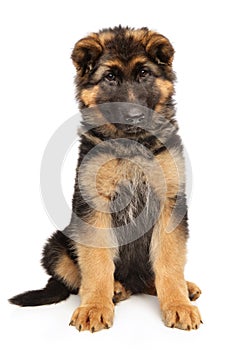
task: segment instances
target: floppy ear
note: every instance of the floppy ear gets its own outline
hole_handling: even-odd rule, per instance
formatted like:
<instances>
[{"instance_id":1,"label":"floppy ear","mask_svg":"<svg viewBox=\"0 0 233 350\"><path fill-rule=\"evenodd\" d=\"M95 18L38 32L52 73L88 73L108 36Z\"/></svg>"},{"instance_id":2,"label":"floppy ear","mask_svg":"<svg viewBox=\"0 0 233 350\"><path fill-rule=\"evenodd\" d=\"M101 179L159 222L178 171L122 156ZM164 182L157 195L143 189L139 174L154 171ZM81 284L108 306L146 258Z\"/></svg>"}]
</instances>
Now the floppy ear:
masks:
<instances>
[{"instance_id":1,"label":"floppy ear","mask_svg":"<svg viewBox=\"0 0 233 350\"><path fill-rule=\"evenodd\" d=\"M175 52L171 44L167 38L159 34L155 33L151 34L146 45L146 51L147 53L156 63L166 65L172 65L173 57Z\"/></svg>"},{"instance_id":2,"label":"floppy ear","mask_svg":"<svg viewBox=\"0 0 233 350\"><path fill-rule=\"evenodd\" d=\"M72 59L74 64L78 71L81 71L81 75L84 76L86 72L88 72L93 69L95 63L100 56L103 50L103 48L97 38L90 36L87 37L83 39L82 39L76 43L71 56Z\"/></svg>"}]
</instances>

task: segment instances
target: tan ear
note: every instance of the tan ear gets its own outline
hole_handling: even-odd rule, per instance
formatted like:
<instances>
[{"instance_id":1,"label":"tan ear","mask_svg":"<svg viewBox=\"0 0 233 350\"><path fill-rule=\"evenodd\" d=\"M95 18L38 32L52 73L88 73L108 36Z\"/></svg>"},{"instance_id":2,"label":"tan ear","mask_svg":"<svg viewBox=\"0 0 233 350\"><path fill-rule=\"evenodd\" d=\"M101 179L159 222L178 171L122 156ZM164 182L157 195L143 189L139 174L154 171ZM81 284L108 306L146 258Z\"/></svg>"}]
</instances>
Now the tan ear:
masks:
<instances>
[{"instance_id":1,"label":"tan ear","mask_svg":"<svg viewBox=\"0 0 233 350\"><path fill-rule=\"evenodd\" d=\"M175 52L171 44L167 38L161 35L154 32L155 33L151 33L148 39L146 46L146 51L149 57L153 59L156 63L164 65L172 65L173 58L174 56L174 52Z\"/></svg>"},{"instance_id":2,"label":"tan ear","mask_svg":"<svg viewBox=\"0 0 233 350\"><path fill-rule=\"evenodd\" d=\"M97 37L91 36L85 37L87 38L82 39L76 43L71 56L72 59L74 64L78 71L81 71L82 76L87 72L93 69L94 66L96 62L102 53L103 52L103 48L99 41Z\"/></svg>"}]
</instances>

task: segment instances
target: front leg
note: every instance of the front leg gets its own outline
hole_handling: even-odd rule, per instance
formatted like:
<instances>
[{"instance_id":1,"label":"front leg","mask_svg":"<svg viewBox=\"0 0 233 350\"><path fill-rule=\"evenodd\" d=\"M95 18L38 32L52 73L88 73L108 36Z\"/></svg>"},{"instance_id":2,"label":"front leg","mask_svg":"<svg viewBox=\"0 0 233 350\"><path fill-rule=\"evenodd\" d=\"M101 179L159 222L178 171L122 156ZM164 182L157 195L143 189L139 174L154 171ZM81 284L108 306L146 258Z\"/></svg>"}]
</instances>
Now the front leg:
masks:
<instances>
[{"instance_id":1,"label":"front leg","mask_svg":"<svg viewBox=\"0 0 233 350\"><path fill-rule=\"evenodd\" d=\"M77 242L77 252L81 276L81 285L80 289L81 305L73 313L70 324L76 327L79 331L88 330L92 332L111 327L113 322L114 308L113 300L114 292L114 258L117 252L115 239L111 229L112 224L111 213L109 209L118 179L116 169L118 161L108 154L90 152L84 160L79 168L76 180L76 189L73 204L75 214L72 221L70 230L71 236ZM80 218L83 220L76 220Z\"/></svg>"},{"instance_id":2,"label":"front leg","mask_svg":"<svg viewBox=\"0 0 233 350\"><path fill-rule=\"evenodd\" d=\"M198 308L192 305L189 299L187 284L184 278L184 268L186 257L186 247L187 225L185 217L180 224L170 232L166 232L171 215L171 209L172 207L168 201L165 204L158 223L154 230L153 234L151 251L152 257L153 267L155 274L155 283L158 297L160 304L163 319L166 326L179 328L185 330L197 329L202 321Z\"/></svg>"},{"instance_id":3,"label":"front leg","mask_svg":"<svg viewBox=\"0 0 233 350\"><path fill-rule=\"evenodd\" d=\"M113 324L114 306L112 300L114 293L114 277L113 279L114 271L114 267L112 253L109 248L94 248L82 246L79 246L78 252L79 256L79 262L82 275L82 279L80 291L81 305L73 313L70 324L76 327L79 331L88 330L92 332L98 331L105 328L109 328Z\"/></svg>"},{"instance_id":4,"label":"front leg","mask_svg":"<svg viewBox=\"0 0 233 350\"><path fill-rule=\"evenodd\" d=\"M112 244L110 240L111 235L110 232L110 215L107 213L102 213L97 211L92 213L92 219L90 233L94 243L89 246L82 244L77 244L77 250L81 275L81 285L80 289L81 305L74 312L71 319L70 324L76 327L79 331L88 330L92 332L98 331L105 328L109 328L113 324L114 306L113 301L112 301L114 293L114 272L115 266L113 261L115 250L111 248Z\"/></svg>"}]
</instances>

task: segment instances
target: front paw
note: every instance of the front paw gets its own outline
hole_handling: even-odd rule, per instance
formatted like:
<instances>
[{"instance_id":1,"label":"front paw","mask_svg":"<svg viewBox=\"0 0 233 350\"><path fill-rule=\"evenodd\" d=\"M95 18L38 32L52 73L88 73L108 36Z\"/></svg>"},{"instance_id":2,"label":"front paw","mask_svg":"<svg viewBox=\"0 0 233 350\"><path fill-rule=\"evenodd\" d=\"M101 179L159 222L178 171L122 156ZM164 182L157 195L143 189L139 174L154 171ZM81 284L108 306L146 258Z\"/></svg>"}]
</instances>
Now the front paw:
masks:
<instances>
[{"instance_id":1,"label":"front paw","mask_svg":"<svg viewBox=\"0 0 233 350\"><path fill-rule=\"evenodd\" d=\"M172 328L175 327L184 330L198 329L198 328L202 322L200 313L197 307L190 304L180 304L178 305L170 305L163 310L162 309L162 314L165 325Z\"/></svg>"},{"instance_id":2,"label":"front paw","mask_svg":"<svg viewBox=\"0 0 233 350\"><path fill-rule=\"evenodd\" d=\"M108 306L100 304L86 304L88 305L83 305L76 309L73 314L70 323L70 325L74 326L80 331L88 330L92 332L92 333L98 331L102 329L107 329L112 326L114 313L114 308L112 304L109 304Z\"/></svg>"}]
</instances>

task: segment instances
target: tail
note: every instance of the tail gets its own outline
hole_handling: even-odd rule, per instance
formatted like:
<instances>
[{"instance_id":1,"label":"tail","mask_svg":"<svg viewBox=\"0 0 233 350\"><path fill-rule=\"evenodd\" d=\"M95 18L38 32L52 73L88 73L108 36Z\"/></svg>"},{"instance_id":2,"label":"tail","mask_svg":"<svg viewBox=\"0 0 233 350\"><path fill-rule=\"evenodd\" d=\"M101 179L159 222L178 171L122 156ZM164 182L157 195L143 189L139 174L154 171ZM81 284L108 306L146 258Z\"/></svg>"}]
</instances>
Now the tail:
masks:
<instances>
[{"instance_id":1,"label":"tail","mask_svg":"<svg viewBox=\"0 0 233 350\"><path fill-rule=\"evenodd\" d=\"M71 293L65 285L57 280L53 279L55 278L50 278L47 284L44 289L31 291L26 292L15 296L10 299L9 300L10 303L15 304L21 306L36 306L50 304L57 303L64 300L68 298Z\"/></svg>"}]
</instances>

